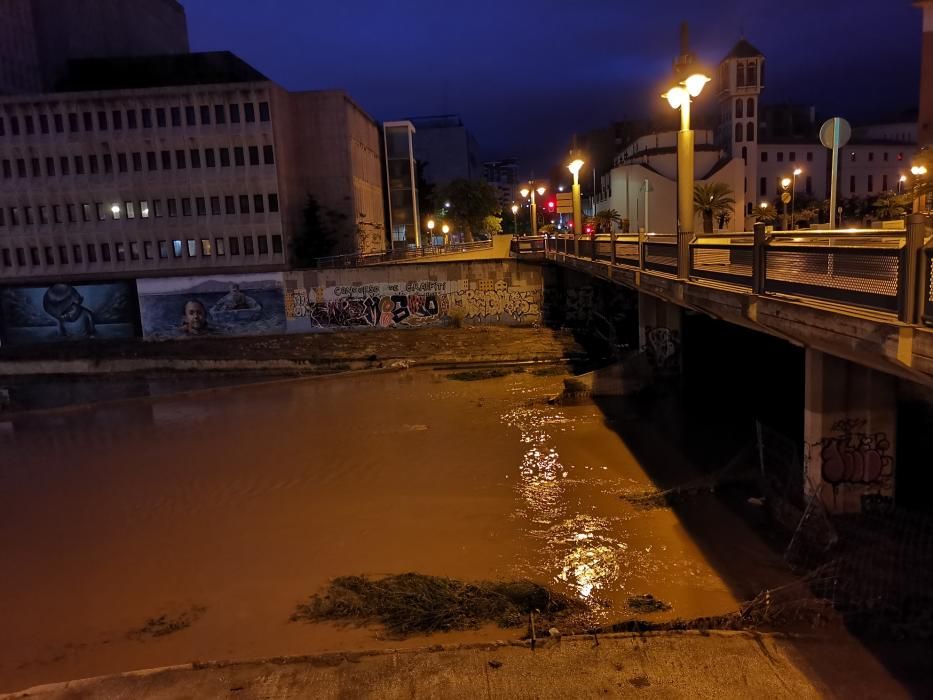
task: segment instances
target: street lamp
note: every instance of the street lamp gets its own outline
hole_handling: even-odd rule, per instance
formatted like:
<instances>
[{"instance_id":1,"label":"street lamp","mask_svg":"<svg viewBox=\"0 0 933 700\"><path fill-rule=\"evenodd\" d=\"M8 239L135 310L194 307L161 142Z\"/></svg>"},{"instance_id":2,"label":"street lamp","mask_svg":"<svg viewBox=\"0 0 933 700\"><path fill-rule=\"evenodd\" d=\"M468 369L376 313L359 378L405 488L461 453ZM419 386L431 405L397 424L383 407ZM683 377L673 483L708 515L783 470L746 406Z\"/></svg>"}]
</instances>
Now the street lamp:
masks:
<instances>
[{"instance_id":1,"label":"street lamp","mask_svg":"<svg viewBox=\"0 0 933 700\"><path fill-rule=\"evenodd\" d=\"M796 183L797 177L801 175L803 171L799 168L795 168L793 172L793 181L791 193L791 228L796 229L795 212L795 205Z\"/></svg>"},{"instance_id":2,"label":"street lamp","mask_svg":"<svg viewBox=\"0 0 933 700\"><path fill-rule=\"evenodd\" d=\"M690 104L692 99L698 97L711 78L699 72L691 72L688 77L662 95L668 102L672 109L679 109L681 113L681 129L678 135L677 151L678 207L679 226L678 235L678 277L685 278L689 276L689 244L694 224L694 133L690 127ZM682 54L676 65L681 74L693 69L692 60L687 47L685 26L682 38Z\"/></svg>"},{"instance_id":3,"label":"street lamp","mask_svg":"<svg viewBox=\"0 0 933 700\"><path fill-rule=\"evenodd\" d=\"M922 165L911 167L911 172L915 179L914 182L914 213L920 213L920 178L926 175L928 171L926 167Z\"/></svg>"},{"instance_id":4,"label":"street lamp","mask_svg":"<svg viewBox=\"0 0 933 700\"><path fill-rule=\"evenodd\" d=\"M581 187L579 181L579 173L584 164L583 160L577 158L570 163L567 167L573 176L572 197L573 233L574 234L575 256L579 257L579 236L583 230L582 223Z\"/></svg>"},{"instance_id":5,"label":"street lamp","mask_svg":"<svg viewBox=\"0 0 933 700\"><path fill-rule=\"evenodd\" d=\"M432 218L427 221L427 227L429 231L429 238L431 241L432 246L433 244L433 233L435 226L435 222Z\"/></svg>"},{"instance_id":6,"label":"street lamp","mask_svg":"<svg viewBox=\"0 0 933 700\"><path fill-rule=\"evenodd\" d=\"M898 195L902 194L903 190L903 186L907 179L906 175L901 175L898 181Z\"/></svg>"},{"instance_id":7,"label":"street lamp","mask_svg":"<svg viewBox=\"0 0 933 700\"><path fill-rule=\"evenodd\" d=\"M517 226L517 214L519 210L519 205L513 204L511 210L513 214L514 220L514 235L518 235Z\"/></svg>"},{"instance_id":8,"label":"street lamp","mask_svg":"<svg viewBox=\"0 0 933 700\"><path fill-rule=\"evenodd\" d=\"M791 178L785 177L780 182L783 192L781 198L783 205L784 214L783 217L783 227L785 231L788 230L788 203L791 198L787 190L791 186L792 182Z\"/></svg>"},{"instance_id":9,"label":"street lamp","mask_svg":"<svg viewBox=\"0 0 933 700\"><path fill-rule=\"evenodd\" d=\"M523 198L527 198L530 193L531 209L531 215L532 235L536 236L538 231L537 226L536 203L535 194L543 195L547 189L543 186L534 187L533 183L528 183L533 185L531 188L526 187L519 191Z\"/></svg>"},{"instance_id":10,"label":"street lamp","mask_svg":"<svg viewBox=\"0 0 933 700\"><path fill-rule=\"evenodd\" d=\"M448 239L448 235L450 231L450 227L445 223L441 228L444 238L444 245L448 245L449 243Z\"/></svg>"}]
</instances>

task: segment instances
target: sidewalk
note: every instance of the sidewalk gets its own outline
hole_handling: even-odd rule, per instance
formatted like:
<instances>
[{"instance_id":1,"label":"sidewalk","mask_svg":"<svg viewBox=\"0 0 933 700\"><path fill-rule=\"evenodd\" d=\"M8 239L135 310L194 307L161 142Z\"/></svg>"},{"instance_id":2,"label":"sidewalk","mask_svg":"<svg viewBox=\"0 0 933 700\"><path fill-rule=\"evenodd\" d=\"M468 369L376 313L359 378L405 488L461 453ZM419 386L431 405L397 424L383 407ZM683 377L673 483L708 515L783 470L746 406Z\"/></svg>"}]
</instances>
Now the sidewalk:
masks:
<instances>
[{"instance_id":1,"label":"sidewalk","mask_svg":"<svg viewBox=\"0 0 933 700\"><path fill-rule=\"evenodd\" d=\"M120 699L231 698L241 699L334 698L598 698L629 697L698 698L907 698L908 694L867 651L847 637L792 639L783 636L726 632L606 636L595 645L593 637L577 637L530 650L525 646L507 643L415 651L350 653L233 664L198 664L43 686L7 696L11 698L67 699L82 698Z\"/></svg>"}]
</instances>

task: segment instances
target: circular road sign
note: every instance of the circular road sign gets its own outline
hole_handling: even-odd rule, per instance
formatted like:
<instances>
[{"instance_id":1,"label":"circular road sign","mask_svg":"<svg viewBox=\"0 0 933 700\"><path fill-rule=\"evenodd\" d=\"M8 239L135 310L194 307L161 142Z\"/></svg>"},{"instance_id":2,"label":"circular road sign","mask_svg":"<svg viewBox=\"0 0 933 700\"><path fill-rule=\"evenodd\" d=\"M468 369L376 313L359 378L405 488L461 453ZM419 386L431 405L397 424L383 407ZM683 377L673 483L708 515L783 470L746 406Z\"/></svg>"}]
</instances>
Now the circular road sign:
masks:
<instances>
[{"instance_id":1,"label":"circular road sign","mask_svg":"<svg viewBox=\"0 0 933 700\"><path fill-rule=\"evenodd\" d=\"M781 196L781 201L785 204L787 204L791 202L791 194L787 192L783 192Z\"/></svg>"},{"instance_id":2,"label":"circular road sign","mask_svg":"<svg viewBox=\"0 0 933 700\"><path fill-rule=\"evenodd\" d=\"M826 148L831 149L836 145L841 147L847 144L851 137L851 127L847 120L838 117L829 119L823 124L820 130L820 138L821 142ZM838 144L834 144L834 138L838 128Z\"/></svg>"}]
</instances>

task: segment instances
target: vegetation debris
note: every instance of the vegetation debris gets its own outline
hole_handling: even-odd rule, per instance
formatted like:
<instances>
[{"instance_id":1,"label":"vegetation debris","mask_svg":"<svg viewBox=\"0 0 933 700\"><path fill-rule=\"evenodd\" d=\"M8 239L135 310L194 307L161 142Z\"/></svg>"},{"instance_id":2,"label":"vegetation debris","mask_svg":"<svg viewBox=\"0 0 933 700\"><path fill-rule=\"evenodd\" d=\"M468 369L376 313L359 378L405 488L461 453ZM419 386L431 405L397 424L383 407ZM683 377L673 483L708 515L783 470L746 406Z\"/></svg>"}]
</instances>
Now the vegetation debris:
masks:
<instances>
[{"instance_id":1,"label":"vegetation debris","mask_svg":"<svg viewBox=\"0 0 933 700\"><path fill-rule=\"evenodd\" d=\"M491 368L489 369L475 369L458 372L447 375L447 379L458 381L476 381L504 377L512 374L524 372L522 368Z\"/></svg>"},{"instance_id":2,"label":"vegetation debris","mask_svg":"<svg viewBox=\"0 0 933 700\"><path fill-rule=\"evenodd\" d=\"M376 622L383 624L388 632L397 637L442 631L474 629L489 621L504 627L519 627L526 624L529 613L534 611L542 619L551 621L563 615L585 610L582 603L530 581L489 582L485 581L470 583L447 578L410 573L376 578L361 576L347 576L334 579L323 593L312 596L307 603L299 604L291 619L297 621L351 620L361 624Z\"/></svg>"},{"instance_id":3,"label":"vegetation debris","mask_svg":"<svg viewBox=\"0 0 933 700\"><path fill-rule=\"evenodd\" d=\"M130 637L136 638L145 637L162 637L186 629L196 622L206 612L206 608L201 606L194 606L189 609L176 613L163 614L153 618L148 619L143 627L130 633Z\"/></svg>"},{"instance_id":4,"label":"vegetation debris","mask_svg":"<svg viewBox=\"0 0 933 700\"><path fill-rule=\"evenodd\" d=\"M630 609L643 613L647 613L667 611L671 609L671 605L657 599L651 594L640 595L629 597L627 603Z\"/></svg>"}]
</instances>

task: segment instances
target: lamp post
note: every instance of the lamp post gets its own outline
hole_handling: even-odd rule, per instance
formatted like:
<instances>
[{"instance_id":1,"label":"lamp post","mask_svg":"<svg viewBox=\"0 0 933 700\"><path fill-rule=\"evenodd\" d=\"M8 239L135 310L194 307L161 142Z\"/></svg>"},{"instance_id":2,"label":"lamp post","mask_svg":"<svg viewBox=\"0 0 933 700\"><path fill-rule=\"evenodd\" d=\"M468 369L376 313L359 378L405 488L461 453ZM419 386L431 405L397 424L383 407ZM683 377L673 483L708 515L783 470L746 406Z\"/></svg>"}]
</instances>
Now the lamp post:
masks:
<instances>
[{"instance_id":1,"label":"lamp post","mask_svg":"<svg viewBox=\"0 0 933 700\"><path fill-rule=\"evenodd\" d=\"M512 204L511 210L513 214L514 222L514 235L516 236L518 235L517 224L517 214L519 210L518 204Z\"/></svg>"},{"instance_id":2,"label":"lamp post","mask_svg":"<svg viewBox=\"0 0 933 700\"><path fill-rule=\"evenodd\" d=\"M427 221L427 226L429 233L429 237L431 245L433 245L433 234L435 226L435 222L432 218Z\"/></svg>"},{"instance_id":3,"label":"lamp post","mask_svg":"<svg viewBox=\"0 0 933 700\"><path fill-rule=\"evenodd\" d=\"M791 206L791 228L796 229L795 212L795 205L796 183L797 177L801 175L803 171L799 168L796 168L793 172L793 181L791 195L792 195Z\"/></svg>"},{"instance_id":4,"label":"lamp post","mask_svg":"<svg viewBox=\"0 0 933 700\"><path fill-rule=\"evenodd\" d=\"M788 229L788 204L791 197L787 191L790 186L791 186L792 182L791 178L784 177L780 183L783 190L781 199L782 199L784 214L783 213L784 224L783 228L786 232Z\"/></svg>"},{"instance_id":5,"label":"lamp post","mask_svg":"<svg viewBox=\"0 0 933 700\"><path fill-rule=\"evenodd\" d=\"M537 225L536 203L535 194L543 195L547 189L543 186L534 187L533 183L528 183L533 186L530 188L523 188L520 192L523 198L527 198L530 193L532 235L536 236L538 232Z\"/></svg>"},{"instance_id":6,"label":"lamp post","mask_svg":"<svg viewBox=\"0 0 933 700\"><path fill-rule=\"evenodd\" d=\"M903 188L904 184L907 180L907 179L906 175L902 175L899 177L898 184L898 193L899 195L903 193Z\"/></svg>"},{"instance_id":7,"label":"lamp post","mask_svg":"<svg viewBox=\"0 0 933 700\"><path fill-rule=\"evenodd\" d=\"M692 99L698 97L711 78L697 71L690 51L686 23L681 28L681 54L675 63L675 70L677 77L688 76L662 95L674 110L681 109L681 129L678 135L677 153L678 207L679 225L677 235L678 262L677 266L678 277L685 279L689 277L689 245L693 234L694 220L694 133L690 127L690 105Z\"/></svg>"},{"instance_id":8,"label":"lamp post","mask_svg":"<svg viewBox=\"0 0 933 700\"><path fill-rule=\"evenodd\" d=\"M451 228L445 223L441 228L444 238L444 246L449 245L448 235Z\"/></svg>"},{"instance_id":9,"label":"lamp post","mask_svg":"<svg viewBox=\"0 0 933 700\"><path fill-rule=\"evenodd\" d=\"M926 167L922 165L911 167L911 172L914 177L914 213L920 213L920 179L929 172Z\"/></svg>"},{"instance_id":10,"label":"lamp post","mask_svg":"<svg viewBox=\"0 0 933 700\"><path fill-rule=\"evenodd\" d=\"M579 173L585 162L578 158L571 162L567 167L573 176L572 195L572 206L574 245L574 255L579 258L579 236L582 231L582 217L581 186L579 182Z\"/></svg>"}]
</instances>

